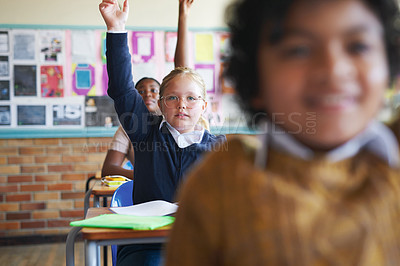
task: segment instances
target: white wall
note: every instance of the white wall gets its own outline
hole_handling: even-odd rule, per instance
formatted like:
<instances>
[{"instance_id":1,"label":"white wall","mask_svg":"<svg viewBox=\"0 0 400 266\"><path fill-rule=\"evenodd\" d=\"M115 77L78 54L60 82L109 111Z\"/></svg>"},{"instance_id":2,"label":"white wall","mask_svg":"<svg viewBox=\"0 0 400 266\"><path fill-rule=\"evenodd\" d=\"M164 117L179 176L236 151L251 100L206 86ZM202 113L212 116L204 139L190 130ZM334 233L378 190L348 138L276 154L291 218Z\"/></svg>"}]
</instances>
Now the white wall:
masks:
<instances>
[{"instance_id":1,"label":"white wall","mask_svg":"<svg viewBox=\"0 0 400 266\"><path fill-rule=\"evenodd\" d=\"M51 25L96 26L100 27L105 26L97 7L101 0L0 0L0 24L28 24ZM176 27L177 23L178 5L178 0L130 0L130 14L127 25L133 27L160 27L165 28ZM190 14L189 23L189 28L211 28L226 27L223 21L225 7L232 0L195 0ZM123 0L119 0L121 4Z\"/></svg>"}]
</instances>

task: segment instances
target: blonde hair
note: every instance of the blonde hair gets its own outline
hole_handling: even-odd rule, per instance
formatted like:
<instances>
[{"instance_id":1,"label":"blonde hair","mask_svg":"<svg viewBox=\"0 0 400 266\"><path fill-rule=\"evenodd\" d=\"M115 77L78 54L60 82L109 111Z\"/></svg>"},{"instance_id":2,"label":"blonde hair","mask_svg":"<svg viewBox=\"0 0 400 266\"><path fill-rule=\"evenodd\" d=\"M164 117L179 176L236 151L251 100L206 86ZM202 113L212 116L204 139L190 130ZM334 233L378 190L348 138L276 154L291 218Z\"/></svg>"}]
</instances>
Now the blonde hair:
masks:
<instances>
[{"instance_id":1,"label":"blonde hair","mask_svg":"<svg viewBox=\"0 0 400 266\"><path fill-rule=\"evenodd\" d=\"M161 84L159 89L160 91L160 100L163 95L166 88L170 82L170 81L179 76L187 76L199 86L201 90L201 96L205 101L207 96L206 87L205 83L202 77L194 70L188 67L176 67L175 69L171 71L168 75L164 77ZM202 126L204 128L209 131L209 124L207 120L201 115L197 123L197 124Z\"/></svg>"},{"instance_id":2,"label":"blonde hair","mask_svg":"<svg viewBox=\"0 0 400 266\"><path fill-rule=\"evenodd\" d=\"M201 115L197 123L197 124L202 126L205 129L209 131L210 131L210 129L209 122L202 116L204 115Z\"/></svg>"},{"instance_id":3,"label":"blonde hair","mask_svg":"<svg viewBox=\"0 0 400 266\"><path fill-rule=\"evenodd\" d=\"M205 100L207 95L206 92L206 88L205 83L202 77L194 70L188 67L178 67L173 70L166 76L164 77L160 86L160 97L163 96L166 87L167 87L171 80L178 76L187 76L197 83L197 84L201 89L201 95Z\"/></svg>"}]
</instances>

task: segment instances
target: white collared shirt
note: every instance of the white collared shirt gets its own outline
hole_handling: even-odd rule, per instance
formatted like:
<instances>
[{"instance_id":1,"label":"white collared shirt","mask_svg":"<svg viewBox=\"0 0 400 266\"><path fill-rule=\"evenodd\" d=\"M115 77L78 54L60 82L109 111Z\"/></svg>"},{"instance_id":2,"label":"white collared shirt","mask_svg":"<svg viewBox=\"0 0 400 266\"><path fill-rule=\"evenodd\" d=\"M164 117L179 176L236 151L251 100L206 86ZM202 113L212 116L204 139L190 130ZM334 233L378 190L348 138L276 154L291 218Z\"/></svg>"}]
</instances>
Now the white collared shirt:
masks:
<instances>
[{"instance_id":1,"label":"white collared shirt","mask_svg":"<svg viewBox=\"0 0 400 266\"><path fill-rule=\"evenodd\" d=\"M195 125L195 130L190 132L185 133L181 133L174 128L164 119L163 120L160 124L159 130L165 122L166 124L168 129L175 141L179 148L185 148L195 143L200 143L203 137L204 133L204 128L199 125Z\"/></svg>"},{"instance_id":2,"label":"white collared shirt","mask_svg":"<svg viewBox=\"0 0 400 266\"><path fill-rule=\"evenodd\" d=\"M122 30L118 31L114 30L108 30L107 33L113 33L111 34L116 33L127 33L127 30Z\"/></svg>"},{"instance_id":3,"label":"white collared shirt","mask_svg":"<svg viewBox=\"0 0 400 266\"><path fill-rule=\"evenodd\" d=\"M399 166L400 162L398 144L394 135L388 128L378 121L372 121L364 131L352 139L338 147L326 153L326 158L330 161L335 162L349 158L357 154L362 149L366 149L384 160L392 167ZM265 151L269 145L276 149L305 160L310 160L314 158L315 152L295 139L293 136L285 132L277 126L273 125L276 130L271 134L268 129L272 126L272 122L266 122L265 127L267 129L267 133L259 136L262 146L257 153L256 160L257 165L265 166L266 158L267 155Z\"/></svg>"}]
</instances>

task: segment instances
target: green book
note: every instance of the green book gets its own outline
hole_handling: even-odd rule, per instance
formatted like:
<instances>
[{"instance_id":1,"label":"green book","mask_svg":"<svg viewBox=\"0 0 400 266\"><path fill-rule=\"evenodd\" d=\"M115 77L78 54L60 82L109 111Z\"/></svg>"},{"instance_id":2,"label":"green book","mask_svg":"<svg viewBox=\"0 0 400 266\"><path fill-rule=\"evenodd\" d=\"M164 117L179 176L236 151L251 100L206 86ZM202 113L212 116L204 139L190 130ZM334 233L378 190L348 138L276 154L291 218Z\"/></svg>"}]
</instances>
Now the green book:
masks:
<instances>
[{"instance_id":1,"label":"green book","mask_svg":"<svg viewBox=\"0 0 400 266\"><path fill-rule=\"evenodd\" d=\"M70 222L70 226L87 227L110 228L126 229L145 230L151 230L174 223L175 217L167 216L139 216L116 214L104 214L92 218Z\"/></svg>"}]
</instances>

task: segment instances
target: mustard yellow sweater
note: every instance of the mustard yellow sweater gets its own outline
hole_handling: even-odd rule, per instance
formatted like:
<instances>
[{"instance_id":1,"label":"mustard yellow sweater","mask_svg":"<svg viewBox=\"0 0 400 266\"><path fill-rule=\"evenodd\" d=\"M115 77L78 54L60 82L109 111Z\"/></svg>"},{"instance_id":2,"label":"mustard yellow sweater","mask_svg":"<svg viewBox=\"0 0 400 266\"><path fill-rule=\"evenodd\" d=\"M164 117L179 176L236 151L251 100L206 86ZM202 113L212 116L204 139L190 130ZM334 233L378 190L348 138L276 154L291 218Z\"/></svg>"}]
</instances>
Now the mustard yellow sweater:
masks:
<instances>
[{"instance_id":1,"label":"mustard yellow sweater","mask_svg":"<svg viewBox=\"0 0 400 266\"><path fill-rule=\"evenodd\" d=\"M194 171L182 188L179 199L179 208L167 247L166 266L191 265L207 266L216 265L244 266L267 265L318 265L356 266L400 265L400 177L399 170L391 169L376 157L367 153L360 153L355 157L335 163L328 162L322 158L311 161L306 161L273 151L269 151L268 158L267 171L254 167L254 149L244 141L233 140L228 143L228 151L220 151L209 155Z\"/></svg>"}]
</instances>

